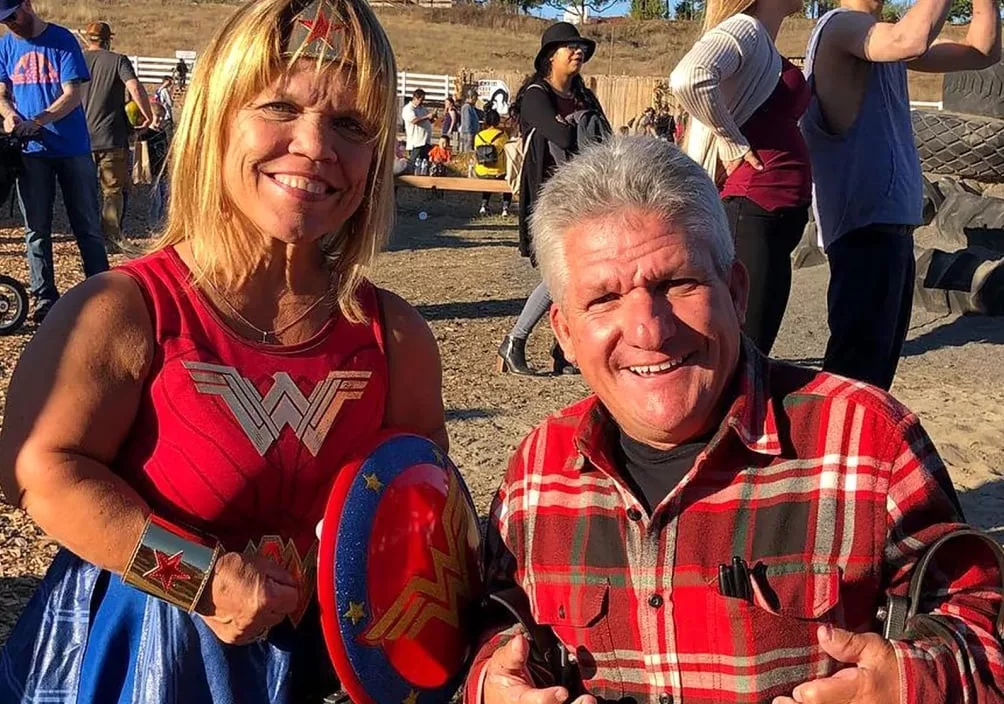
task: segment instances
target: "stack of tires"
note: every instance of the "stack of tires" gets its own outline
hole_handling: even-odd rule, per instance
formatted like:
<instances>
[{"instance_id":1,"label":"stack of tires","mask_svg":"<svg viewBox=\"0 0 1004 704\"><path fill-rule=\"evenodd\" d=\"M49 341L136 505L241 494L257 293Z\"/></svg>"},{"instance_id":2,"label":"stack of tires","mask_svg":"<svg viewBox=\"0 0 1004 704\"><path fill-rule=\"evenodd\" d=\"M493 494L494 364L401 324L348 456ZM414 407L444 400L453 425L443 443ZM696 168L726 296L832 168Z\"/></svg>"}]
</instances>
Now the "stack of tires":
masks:
<instances>
[{"instance_id":1,"label":"stack of tires","mask_svg":"<svg viewBox=\"0 0 1004 704\"><path fill-rule=\"evenodd\" d=\"M1004 63L984 70L947 74L944 79L942 111L928 110L915 110L912 114L915 139L924 173L971 180L983 184L1004 184Z\"/></svg>"}]
</instances>

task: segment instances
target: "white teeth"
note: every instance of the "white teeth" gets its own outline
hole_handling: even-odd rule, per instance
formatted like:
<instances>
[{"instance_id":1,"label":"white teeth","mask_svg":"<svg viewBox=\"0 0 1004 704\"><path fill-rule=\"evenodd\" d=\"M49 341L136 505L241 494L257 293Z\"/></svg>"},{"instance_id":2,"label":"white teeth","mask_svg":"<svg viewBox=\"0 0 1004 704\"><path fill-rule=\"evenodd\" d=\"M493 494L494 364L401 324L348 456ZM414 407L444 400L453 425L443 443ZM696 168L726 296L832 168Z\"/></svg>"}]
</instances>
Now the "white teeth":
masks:
<instances>
[{"instance_id":1,"label":"white teeth","mask_svg":"<svg viewBox=\"0 0 1004 704\"><path fill-rule=\"evenodd\" d=\"M682 364L682 359L676 360L669 360L663 363L657 365L635 366L628 367L630 371L636 374L643 375L651 375L674 369Z\"/></svg>"},{"instance_id":2,"label":"white teeth","mask_svg":"<svg viewBox=\"0 0 1004 704\"><path fill-rule=\"evenodd\" d=\"M289 187L294 188L308 192L312 194L325 194L328 190L328 186L323 181L296 176L281 174L273 174L272 177L278 182Z\"/></svg>"}]
</instances>

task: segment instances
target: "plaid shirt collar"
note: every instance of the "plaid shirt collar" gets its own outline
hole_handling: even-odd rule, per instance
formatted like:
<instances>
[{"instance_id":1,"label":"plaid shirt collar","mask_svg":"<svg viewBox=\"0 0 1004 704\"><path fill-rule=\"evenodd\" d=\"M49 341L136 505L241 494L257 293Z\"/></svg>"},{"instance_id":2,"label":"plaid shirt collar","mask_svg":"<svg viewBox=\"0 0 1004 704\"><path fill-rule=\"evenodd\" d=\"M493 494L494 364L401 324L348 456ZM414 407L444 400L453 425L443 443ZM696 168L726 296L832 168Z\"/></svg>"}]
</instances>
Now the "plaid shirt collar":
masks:
<instances>
[{"instance_id":1,"label":"plaid shirt collar","mask_svg":"<svg viewBox=\"0 0 1004 704\"><path fill-rule=\"evenodd\" d=\"M712 453L731 430L749 451L770 456L780 455L782 450L778 434L774 400L771 396L769 383L770 361L744 335L737 367L738 393L708 447L708 454ZM574 442L579 454L576 469L583 469L586 460L594 466L615 475L614 449L617 441L616 423L598 397L592 395L576 427Z\"/></svg>"}]
</instances>

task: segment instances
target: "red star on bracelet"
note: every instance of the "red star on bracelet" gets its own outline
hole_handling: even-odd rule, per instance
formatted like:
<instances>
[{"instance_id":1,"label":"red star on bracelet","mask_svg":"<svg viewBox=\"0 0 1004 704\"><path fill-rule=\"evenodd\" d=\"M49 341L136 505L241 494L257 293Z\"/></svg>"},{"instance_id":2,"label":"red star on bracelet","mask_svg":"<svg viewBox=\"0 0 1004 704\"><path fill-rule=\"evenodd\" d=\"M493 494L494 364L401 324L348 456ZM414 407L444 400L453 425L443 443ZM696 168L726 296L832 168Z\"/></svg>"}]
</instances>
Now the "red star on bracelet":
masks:
<instances>
[{"instance_id":1,"label":"red star on bracelet","mask_svg":"<svg viewBox=\"0 0 1004 704\"><path fill-rule=\"evenodd\" d=\"M165 592L170 592L174 580L187 581L192 579L191 575L184 572L179 568L184 551L179 551L170 557L158 550L154 550L154 556L157 562L157 566L144 573L143 577L160 583Z\"/></svg>"}]
</instances>

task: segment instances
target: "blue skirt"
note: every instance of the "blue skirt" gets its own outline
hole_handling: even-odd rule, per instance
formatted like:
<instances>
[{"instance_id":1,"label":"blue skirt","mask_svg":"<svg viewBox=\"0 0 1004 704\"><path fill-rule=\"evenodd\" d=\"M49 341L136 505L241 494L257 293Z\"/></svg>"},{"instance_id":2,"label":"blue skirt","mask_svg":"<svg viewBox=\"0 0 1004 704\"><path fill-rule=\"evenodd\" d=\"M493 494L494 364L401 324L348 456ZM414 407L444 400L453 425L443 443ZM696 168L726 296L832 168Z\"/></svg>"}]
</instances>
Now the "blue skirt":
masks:
<instances>
[{"instance_id":1,"label":"blue skirt","mask_svg":"<svg viewBox=\"0 0 1004 704\"><path fill-rule=\"evenodd\" d=\"M64 550L60 551L0 653L0 702L7 704L162 704L181 702L193 704L291 704L320 699L337 686L324 651L316 608L309 608L297 630L286 620L271 630L267 641L239 647L222 643L200 618L123 584L120 577L99 569Z\"/></svg>"}]
</instances>

